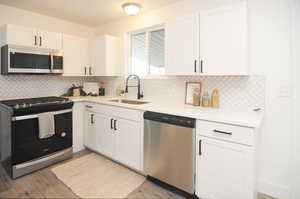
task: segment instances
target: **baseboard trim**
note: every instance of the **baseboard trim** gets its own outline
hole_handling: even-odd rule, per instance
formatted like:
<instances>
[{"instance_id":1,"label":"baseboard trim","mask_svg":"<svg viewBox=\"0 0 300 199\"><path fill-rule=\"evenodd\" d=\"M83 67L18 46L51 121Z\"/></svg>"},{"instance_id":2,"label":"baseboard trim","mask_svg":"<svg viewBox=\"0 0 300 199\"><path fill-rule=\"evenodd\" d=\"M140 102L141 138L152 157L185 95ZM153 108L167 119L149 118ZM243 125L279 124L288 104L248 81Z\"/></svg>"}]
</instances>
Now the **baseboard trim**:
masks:
<instances>
[{"instance_id":1,"label":"baseboard trim","mask_svg":"<svg viewBox=\"0 0 300 199\"><path fill-rule=\"evenodd\" d=\"M257 189L259 193L261 193L269 195L275 198L284 199L291 199L291 191L289 187L284 185L275 184L263 179L259 179L261 180L258 180L258 185Z\"/></svg>"}]
</instances>

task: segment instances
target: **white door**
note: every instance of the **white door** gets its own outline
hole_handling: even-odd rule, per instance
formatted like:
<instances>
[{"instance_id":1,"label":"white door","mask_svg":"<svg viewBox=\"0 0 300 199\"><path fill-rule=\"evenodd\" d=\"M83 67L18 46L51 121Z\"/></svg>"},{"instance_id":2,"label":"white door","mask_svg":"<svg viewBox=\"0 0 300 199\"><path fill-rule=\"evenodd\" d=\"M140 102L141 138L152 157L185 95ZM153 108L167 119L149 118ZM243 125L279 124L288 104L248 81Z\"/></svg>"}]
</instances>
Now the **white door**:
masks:
<instances>
[{"instance_id":1,"label":"white door","mask_svg":"<svg viewBox=\"0 0 300 199\"><path fill-rule=\"evenodd\" d=\"M38 46L41 48L50 49L61 50L62 48L62 33L51 32L43 31L39 30L38 33Z\"/></svg>"},{"instance_id":2,"label":"white door","mask_svg":"<svg viewBox=\"0 0 300 199\"><path fill-rule=\"evenodd\" d=\"M85 122L84 139L84 145L88 148L92 150L97 151L97 131L95 123L95 113L90 111L85 111Z\"/></svg>"},{"instance_id":3,"label":"white door","mask_svg":"<svg viewBox=\"0 0 300 199\"><path fill-rule=\"evenodd\" d=\"M95 76L116 76L121 75L123 71L122 68L122 55L121 50L122 50L121 46L122 46L119 38L108 35L102 35L89 40L89 52L90 58L91 74L88 75Z\"/></svg>"},{"instance_id":4,"label":"white door","mask_svg":"<svg viewBox=\"0 0 300 199\"><path fill-rule=\"evenodd\" d=\"M132 121L121 119L118 118L116 122L116 159L122 163L138 170L141 170L141 137L142 134L141 129L140 123Z\"/></svg>"},{"instance_id":5,"label":"white door","mask_svg":"<svg viewBox=\"0 0 300 199\"><path fill-rule=\"evenodd\" d=\"M83 144L84 136L84 107L82 102L75 102L73 108L73 152L77 152L83 150L84 148L84 142Z\"/></svg>"},{"instance_id":6,"label":"white door","mask_svg":"<svg viewBox=\"0 0 300 199\"><path fill-rule=\"evenodd\" d=\"M96 122L98 137L97 151L102 154L112 158L116 157L115 156L115 133L113 130L113 120L111 117L104 115L100 114L96 114Z\"/></svg>"},{"instance_id":7,"label":"white door","mask_svg":"<svg viewBox=\"0 0 300 199\"><path fill-rule=\"evenodd\" d=\"M245 3L232 6L212 10L205 12L201 12L200 17L200 59L203 63L202 68L203 73L207 75L248 75L248 65L247 63L248 49L247 22L247 8Z\"/></svg>"},{"instance_id":8,"label":"white door","mask_svg":"<svg viewBox=\"0 0 300 199\"><path fill-rule=\"evenodd\" d=\"M3 43L8 44L10 44L22 46L33 47L37 46L38 39L37 36L37 30L33 28L28 28L20 26L12 25L8 24L10 25L6 25L6 42Z\"/></svg>"},{"instance_id":9,"label":"white door","mask_svg":"<svg viewBox=\"0 0 300 199\"><path fill-rule=\"evenodd\" d=\"M83 76L88 74L88 65L89 61L88 52L88 39L70 35L63 34L63 41L64 61L64 76Z\"/></svg>"},{"instance_id":10,"label":"white door","mask_svg":"<svg viewBox=\"0 0 300 199\"><path fill-rule=\"evenodd\" d=\"M105 37L103 36L99 36L99 37L89 40L89 53L90 63L91 69L89 69L88 74L92 76L105 76L105 61L106 57L105 52Z\"/></svg>"},{"instance_id":11,"label":"white door","mask_svg":"<svg viewBox=\"0 0 300 199\"><path fill-rule=\"evenodd\" d=\"M190 15L174 19L167 22L165 28L165 35L166 47L165 51L166 55L166 75L193 75L199 73L199 14Z\"/></svg>"},{"instance_id":12,"label":"white door","mask_svg":"<svg viewBox=\"0 0 300 199\"><path fill-rule=\"evenodd\" d=\"M196 195L200 198L233 199L254 199L254 186L253 180L254 174L251 147L231 143L207 138L201 136L197 136L196 165Z\"/></svg>"}]
</instances>

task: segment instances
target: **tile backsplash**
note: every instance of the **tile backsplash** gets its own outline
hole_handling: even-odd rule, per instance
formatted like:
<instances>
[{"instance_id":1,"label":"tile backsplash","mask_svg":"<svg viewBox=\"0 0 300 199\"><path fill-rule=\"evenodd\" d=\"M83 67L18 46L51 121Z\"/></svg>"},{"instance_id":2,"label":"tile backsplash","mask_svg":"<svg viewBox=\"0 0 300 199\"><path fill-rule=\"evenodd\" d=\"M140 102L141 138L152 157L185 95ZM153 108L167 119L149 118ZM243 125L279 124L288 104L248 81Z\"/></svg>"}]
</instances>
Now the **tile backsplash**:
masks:
<instances>
[{"instance_id":1,"label":"tile backsplash","mask_svg":"<svg viewBox=\"0 0 300 199\"><path fill-rule=\"evenodd\" d=\"M82 84L82 78L76 77L64 77L60 76L42 75L10 75L6 76L0 75L0 100L12 99L17 98L28 98L37 97L52 96L56 96L61 95L66 92L68 88L72 86L73 83L77 85Z\"/></svg>"},{"instance_id":2,"label":"tile backsplash","mask_svg":"<svg viewBox=\"0 0 300 199\"><path fill-rule=\"evenodd\" d=\"M159 101L179 103L184 103L185 95L185 82L202 82L202 92L207 91L211 94L212 90L216 88L220 90L220 94L221 98L220 103L220 108L234 110L252 110L256 108L264 108L265 102L265 77L263 76L209 76L202 77L192 76L186 76L182 77L170 77L162 79L141 79L141 88L144 93L145 99L159 102ZM117 87L124 88L125 82L125 78L101 78L101 80L107 83L107 95L114 95ZM129 88L129 97L136 97L136 88Z\"/></svg>"},{"instance_id":3,"label":"tile backsplash","mask_svg":"<svg viewBox=\"0 0 300 199\"><path fill-rule=\"evenodd\" d=\"M207 76L203 77L191 76L186 76L182 77L168 77L161 79L141 79L141 87L146 100L150 100L156 102L184 103L185 93L185 82L202 82L202 92L207 90L210 94L214 88L218 88L220 91L221 100L220 101L220 108L234 110L251 110L255 108L264 108L265 104L265 76ZM61 95L66 92L69 87L73 84L80 85L85 81L94 82L98 82L102 81L107 83L106 95L115 95L118 87L124 89L125 83L125 79L120 77L116 78L108 77L90 78L86 79L79 77L68 77L45 75L14 75L4 76L0 75L0 100L3 100L17 98L24 98L39 97L55 95ZM129 96L135 98L137 93L136 88L129 88Z\"/></svg>"}]
</instances>

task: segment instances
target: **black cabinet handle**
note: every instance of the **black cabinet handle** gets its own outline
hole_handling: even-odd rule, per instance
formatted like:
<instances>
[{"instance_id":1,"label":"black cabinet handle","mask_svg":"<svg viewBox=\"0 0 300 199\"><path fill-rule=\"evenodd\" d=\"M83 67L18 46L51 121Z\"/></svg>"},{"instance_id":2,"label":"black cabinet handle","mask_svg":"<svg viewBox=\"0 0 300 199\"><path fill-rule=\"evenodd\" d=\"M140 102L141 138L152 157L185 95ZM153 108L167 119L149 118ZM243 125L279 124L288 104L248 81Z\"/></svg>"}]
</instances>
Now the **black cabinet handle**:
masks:
<instances>
[{"instance_id":1,"label":"black cabinet handle","mask_svg":"<svg viewBox=\"0 0 300 199\"><path fill-rule=\"evenodd\" d=\"M42 46L42 37L40 35L39 39L40 37L40 46Z\"/></svg>"},{"instance_id":2,"label":"black cabinet handle","mask_svg":"<svg viewBox=\"0 0 300 199\"><path fill-rule=\"evenodd\" d=\"M110 122L112 123L110 123L111 127L111 129L115 129L113 127L113 120L112 118Z\"/></svg>"},{"instance_id":3,"label":"black cabinet handle","mask_svg":"<svg viewBox=\"0 0 300 199\"><path fill-rule=\"evenodd\" d=\"M117 120L114 120L114 130L117 130L116 124Z\"/></svg>"},{"instance_id":4,"label":"black cabinet handle","mask_svg":"<svg viewBox=\"0 0 300 199\"><path fill-rule=\"evenodd\" d=\"M229 135L233 135L232 134L231 132L220 131L215 129L214 132L217 133Z\"/></svg>"},{"instance_id":5,"label":"black cabinet handle","mask_svg":"<svg viewBox=\"0 0 300 199\"><path fill-rule=\"evenodd\" d=\"M34 44L36 47L37 43L37 36L34 36L35 41Z\"/></svg>"},{"instance_id":6,"label":"black cabinet handle","mask_svg":"<svg viewBox=\"0 0 300 199\"><path fill-rule=\"evenodd\" d=\"M199 140L199 154L201 157L202 153L202 140Z\"/></svg>"},{"instance_id":7,"label":"black cabinet handle","mask_svg":"<svg viewBox=\"0 0 300 199\"><path fill-rule=\"evenodd\" d=\"M92 75L92 69L93 68L89 67L89 75Z\"/></svg>"},{"instance_id":8,"label":"black cabinet handle","mask_svg":"<svg viewBox=\"0 0 300 199\"><path fill-rule=\"evenodd\" d=\"M84 72L85 76L86 74L87 70L86 72L86 67L84 67Z\"/></svg>"},{"instance_id":9,"label":"black cabinet handle","mask_svg":"<svg viewBox=\"0 0 300 199\"><path fill-rule=\"evenodd\" d=\"M94 124L94 114L91 114L91 124Z\"/></svg>"},{"instance_id":10,"label":"black cabinet handle","mask_svg":"<svg viewBox=\"0 0 300 199\"><path fill-rule=\"evenodd\" d=\"M194 63L194 71L196 74L197 70L197 60L195 60Z\"/></svg>"},{"instance_id":11,"label":"black cabinet handle","mask_svg":"<svg viewBox=\"0 0 300 199\"><path fill-rule=\"evenodd\" d=\"M203 73L203 60L201 60L200 63L200 72Z\"/></svg>"}]
</instances>

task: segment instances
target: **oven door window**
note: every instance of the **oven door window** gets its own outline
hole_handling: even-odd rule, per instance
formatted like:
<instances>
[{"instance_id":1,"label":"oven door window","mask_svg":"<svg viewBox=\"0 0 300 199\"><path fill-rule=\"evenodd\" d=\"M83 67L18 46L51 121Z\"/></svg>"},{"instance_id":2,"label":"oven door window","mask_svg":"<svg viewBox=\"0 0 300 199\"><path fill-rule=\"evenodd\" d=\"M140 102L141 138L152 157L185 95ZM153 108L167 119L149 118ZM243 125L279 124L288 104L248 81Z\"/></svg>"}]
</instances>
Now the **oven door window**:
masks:
<instances>
[{"instance_id":1,"label":"oven door window","mask_svg":"<svg viewBox=\"0 0 300 199\"><path fill-rule=\"evenodd\" d=\"M37 118L22 120L13 121L12 126L12 164L15 165L22 163L42 157L58 151L66 149L72 146L72 112L56 115L55 116L55 134L51 137L43 139L39 139L39 126Z\"/></svg>"}]
</instances>

